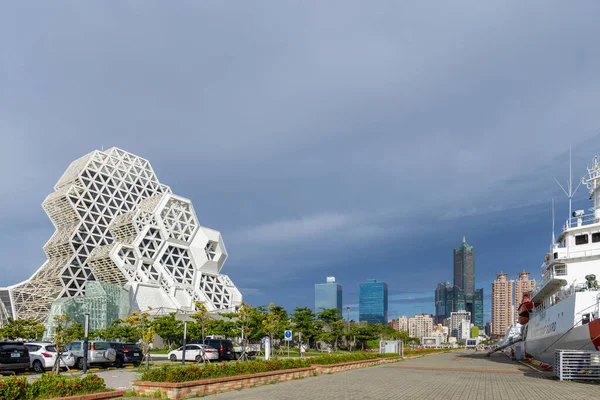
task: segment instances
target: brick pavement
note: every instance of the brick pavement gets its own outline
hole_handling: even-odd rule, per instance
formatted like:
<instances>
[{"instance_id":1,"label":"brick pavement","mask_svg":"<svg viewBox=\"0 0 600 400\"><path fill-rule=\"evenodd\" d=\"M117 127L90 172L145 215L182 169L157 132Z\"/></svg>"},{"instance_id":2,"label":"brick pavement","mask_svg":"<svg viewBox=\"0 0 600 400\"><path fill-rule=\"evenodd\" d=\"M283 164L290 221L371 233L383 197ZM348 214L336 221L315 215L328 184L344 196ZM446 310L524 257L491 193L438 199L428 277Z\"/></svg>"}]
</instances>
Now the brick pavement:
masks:
<instances>
[{"instance_id":1,"label":"brick pavement","mask_svg":"<svg viewBox=\"0 0 600 400\"><path fill-rule=\"evenodd\" d=\"M461 351L445 354L434 355L398 363L360 369L333 374L329 374L288 382L225 393L206 397L223 400L232 399L254 400L271 399L281 400L296 399L308 400L313 399L417 399L422 400L433 399L438 400L507 399L514 400L520 398L533 396L542 400L596 398L600 389L599 385L556 381L549 379L551 374L538 372L527 366L510 361L504 354L494 354L490 359L486 359L483 353L476 353L472 351Z\"/></svg>"}]
</instances>

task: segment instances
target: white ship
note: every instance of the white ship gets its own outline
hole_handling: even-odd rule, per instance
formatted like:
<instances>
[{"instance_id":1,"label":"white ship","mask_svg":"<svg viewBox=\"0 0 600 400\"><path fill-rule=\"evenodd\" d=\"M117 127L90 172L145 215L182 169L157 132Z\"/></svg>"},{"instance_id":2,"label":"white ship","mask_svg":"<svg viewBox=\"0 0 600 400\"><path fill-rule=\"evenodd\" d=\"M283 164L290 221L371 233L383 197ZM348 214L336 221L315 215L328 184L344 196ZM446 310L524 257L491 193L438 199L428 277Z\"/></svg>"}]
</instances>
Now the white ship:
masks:
<instances>
[{"instance_id":1,"label":"white ship","mask_svg":"<svg viewBox=\"0 0 600 400\"><path fill-rule=\"evenodd\" d=\"M582 350L600 350L600 289L595 277L600 277L600 164L596 156L591 167L582 181L588 188L593 206L588 215L582 209L571 213L563 228L562 232L553 244L542 265L542 278L536 289L519 308L522 341L515 344L523 355L528 354L545 363L553 364L555 349ZM568 196L573 197L570 184Z\"/></svg>"}]
</instances>

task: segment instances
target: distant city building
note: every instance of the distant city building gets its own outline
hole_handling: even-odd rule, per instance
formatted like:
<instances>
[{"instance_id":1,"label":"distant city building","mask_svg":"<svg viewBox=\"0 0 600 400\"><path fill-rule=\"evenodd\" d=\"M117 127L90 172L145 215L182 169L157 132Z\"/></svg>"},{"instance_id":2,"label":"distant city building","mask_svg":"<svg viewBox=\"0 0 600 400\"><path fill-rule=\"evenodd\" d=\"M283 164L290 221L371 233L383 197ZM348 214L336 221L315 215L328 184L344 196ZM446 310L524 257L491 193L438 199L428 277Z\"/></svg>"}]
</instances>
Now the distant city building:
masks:
<instances>
[{"instance_id":1,"label":"distant city building","mask_svg":"<svg viewBox=\"0 0 600 400\"><path fill-rule=\"evenodd\" d=\"M449 329L447 326L443 326L442 324L433 325L431 337L439 336L441 338L441 342L447 342L448 337Z\"/></svg>"},{"instance_id":2,"label":"distant city building","mask_svg":"<svg viewBox=\"0 0 600 400\"><path fill-rule=\"evenodd\" d=\"M471 338L471 322L467 320L462 320L458 325L458 330L457 339L463 341L467 339Z\"/></svg>"},{"instance_id":3,"label":"distant city building","mask_svg":"<svg viewBox=\"0 0 600 400\"><path fill-rule=\"evenodd\" d=\"M406 316L402 316L394 319L387 324L397 331L408 331L408 319Z\"/></svg>"},{"instance_id":4,"label":"distant city building","mask_svg":"<svg viewBox=\"0 0 600 400\"><path fill-rule=\"evenodd\" d=\"M451 313L450 319L449 334L450 336L458 338L461 327L462 321L466 321L471 322L471 313L467 311L463 310L459 310Z\"/></svg>"},{"instance_id":5,"label":"distant city building","mask_svg":"<svg viewBox=\"0 0 600 400\"><path fill-rule=\"evenodd\" d=\"M529 273L524 271L519 274L519 279L514 281L514 321L518 321L518 308L522 302L523 294L527 292L532 292L536 287L536 283L535 279L529 279Z\"/></svg>"},{"instance_id":6,"label":"distant city building","mask_svg":"<svg viewBox=\"0 0 600 400\"><path fill-rule=\"evenodd\" d=\"M489 337L491 336L491 324L490 322L486 322L484 330L486 335Z\"/></svg>"},{"instance_id":7,"label":"distant city building","mask_svg":"<svg viewBox=\"0 0 600 400\"><path fill-rule=\"evenodd\" d=\"M317 314L325 309L330 309L335 308L342 316L342 286L335 281L335 277L326 277L326 283L315 284L315 314Z\"/></svg>"},{"instance_id":8,"label":"distant city building","mask_svg":"<svg viewBox=\"0 0 600 400\"><path fill-rule=\"evenodd\" d=\"M448 282L440 282L437 286L435 293L435 312L434 323L438 324L443 322L444 319L449 317L451 311L453 306L447 307L448 303L448 295L452 289L452 285Z\"/></svg>"},{"instance_id":9,"label":"distant city building","mask_svg":"<svg viewBox=\"0 0 600 400\"><path fill-rule=\"evenodd\" d=\"M492 283L492 336L499 337L503 337L507 331L508 327L512 324L514 313L512 309L513 287L513 280L507 280L507 274L501 273L497 275L497 280Z\"/></svg>"},{"instance_id":10,"label":"distant city building","mask_svg":"<svg viewBox=\"0 0 600 400\"><path fill-rule=\"evenodd\" d=\"M435 323L443 323L444 319L449 318L452 312L463 310L470 312L472 316L472 321L478 326L483 329L483 289L475 289L475 248L467 243L464 236L461 245L454 249L453 254L453 275L454 281L452 286L449 282L440 282L437 286L435 292Z\"/></svg>"},{"instance_id":11,"label":"distant city building","mask_svg":"<svg viewBox=\"0 0 600 400\"><path fill-rule=\"evenodd\" d=\"M360 283L359 300L359 321L363 322L364 321L373 324L379 323L386 324L388 317L388 285L384 282L379 282L374 279L370 279L365 283Z\"/></svg>"},{"instance_id":12,"label":"distant city building","mask_svg":"<svg viewBox=\"0 0 600 400\"><path fill-rule=\"evenodd\" d=\"M475 249L466 242L466 238L464 237L460 246L454 249L454 285L460 289L464 290L467 297L473 297L475 290Z\"/></svg>"},{"instance_id":13,"label":"distant city building","mask_svg":"<svg viewBox=\"0 0 600 400\"><path fill-rule=\"evenodd\" d=\"M429 314L420 314L408 319L408 331L410 337L419 338L420 340L424 337L428 337L432 335L433 321L433 317Z\"/></svg>"}]
</instances>

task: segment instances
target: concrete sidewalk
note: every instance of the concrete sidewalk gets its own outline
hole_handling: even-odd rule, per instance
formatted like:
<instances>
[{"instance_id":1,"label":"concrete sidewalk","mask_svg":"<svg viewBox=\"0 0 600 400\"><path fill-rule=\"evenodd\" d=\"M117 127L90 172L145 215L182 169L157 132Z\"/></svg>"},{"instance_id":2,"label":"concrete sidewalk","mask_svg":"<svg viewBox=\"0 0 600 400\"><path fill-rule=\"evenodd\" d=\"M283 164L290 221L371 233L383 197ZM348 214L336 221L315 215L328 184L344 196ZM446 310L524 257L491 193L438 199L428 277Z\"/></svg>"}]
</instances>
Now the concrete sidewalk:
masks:
<instances>
[{"instance_id":1,"label":"concrete sidewalk","mask_svg":"<svg viewBox=\"0 0 600 400\"><path fill-rule=\"evenodd\" d=\"M242 399L246 400L275 399L281 400L292 399L417 399L421 400L432 399L439 400L462 399L504 399L513 400L524 397L532 397L547 400L597 398L600 391L600 386L592 384L552 381L552 374L538 371L530 367L510 360L503 354L495 354L489 359L481 352L464 350L450 353L433 355L398 363L360 369L328 375L322 375L305 379L220 394L207 397L218 399Z\"/></svg>"}]
</instances>

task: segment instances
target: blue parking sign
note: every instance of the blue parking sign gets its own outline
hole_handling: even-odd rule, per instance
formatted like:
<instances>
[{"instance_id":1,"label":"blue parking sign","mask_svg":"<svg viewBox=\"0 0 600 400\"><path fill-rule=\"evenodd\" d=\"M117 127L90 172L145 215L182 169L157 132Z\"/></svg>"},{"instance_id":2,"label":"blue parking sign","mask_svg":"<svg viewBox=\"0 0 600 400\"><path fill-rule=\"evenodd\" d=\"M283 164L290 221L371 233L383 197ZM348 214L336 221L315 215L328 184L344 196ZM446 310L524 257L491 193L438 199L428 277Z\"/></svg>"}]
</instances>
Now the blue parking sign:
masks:
<instances>
[{"instance_id":1,"label":"blue parking sign","mask_svg":"<svg viewBox=\"0 0 600 400\"><path fill-rule=\"evenodd\" d=\"M292 339L292 331L290 330L285 330L284 337L286 341L291 341Z\"/></svg>"}]
</instances>

